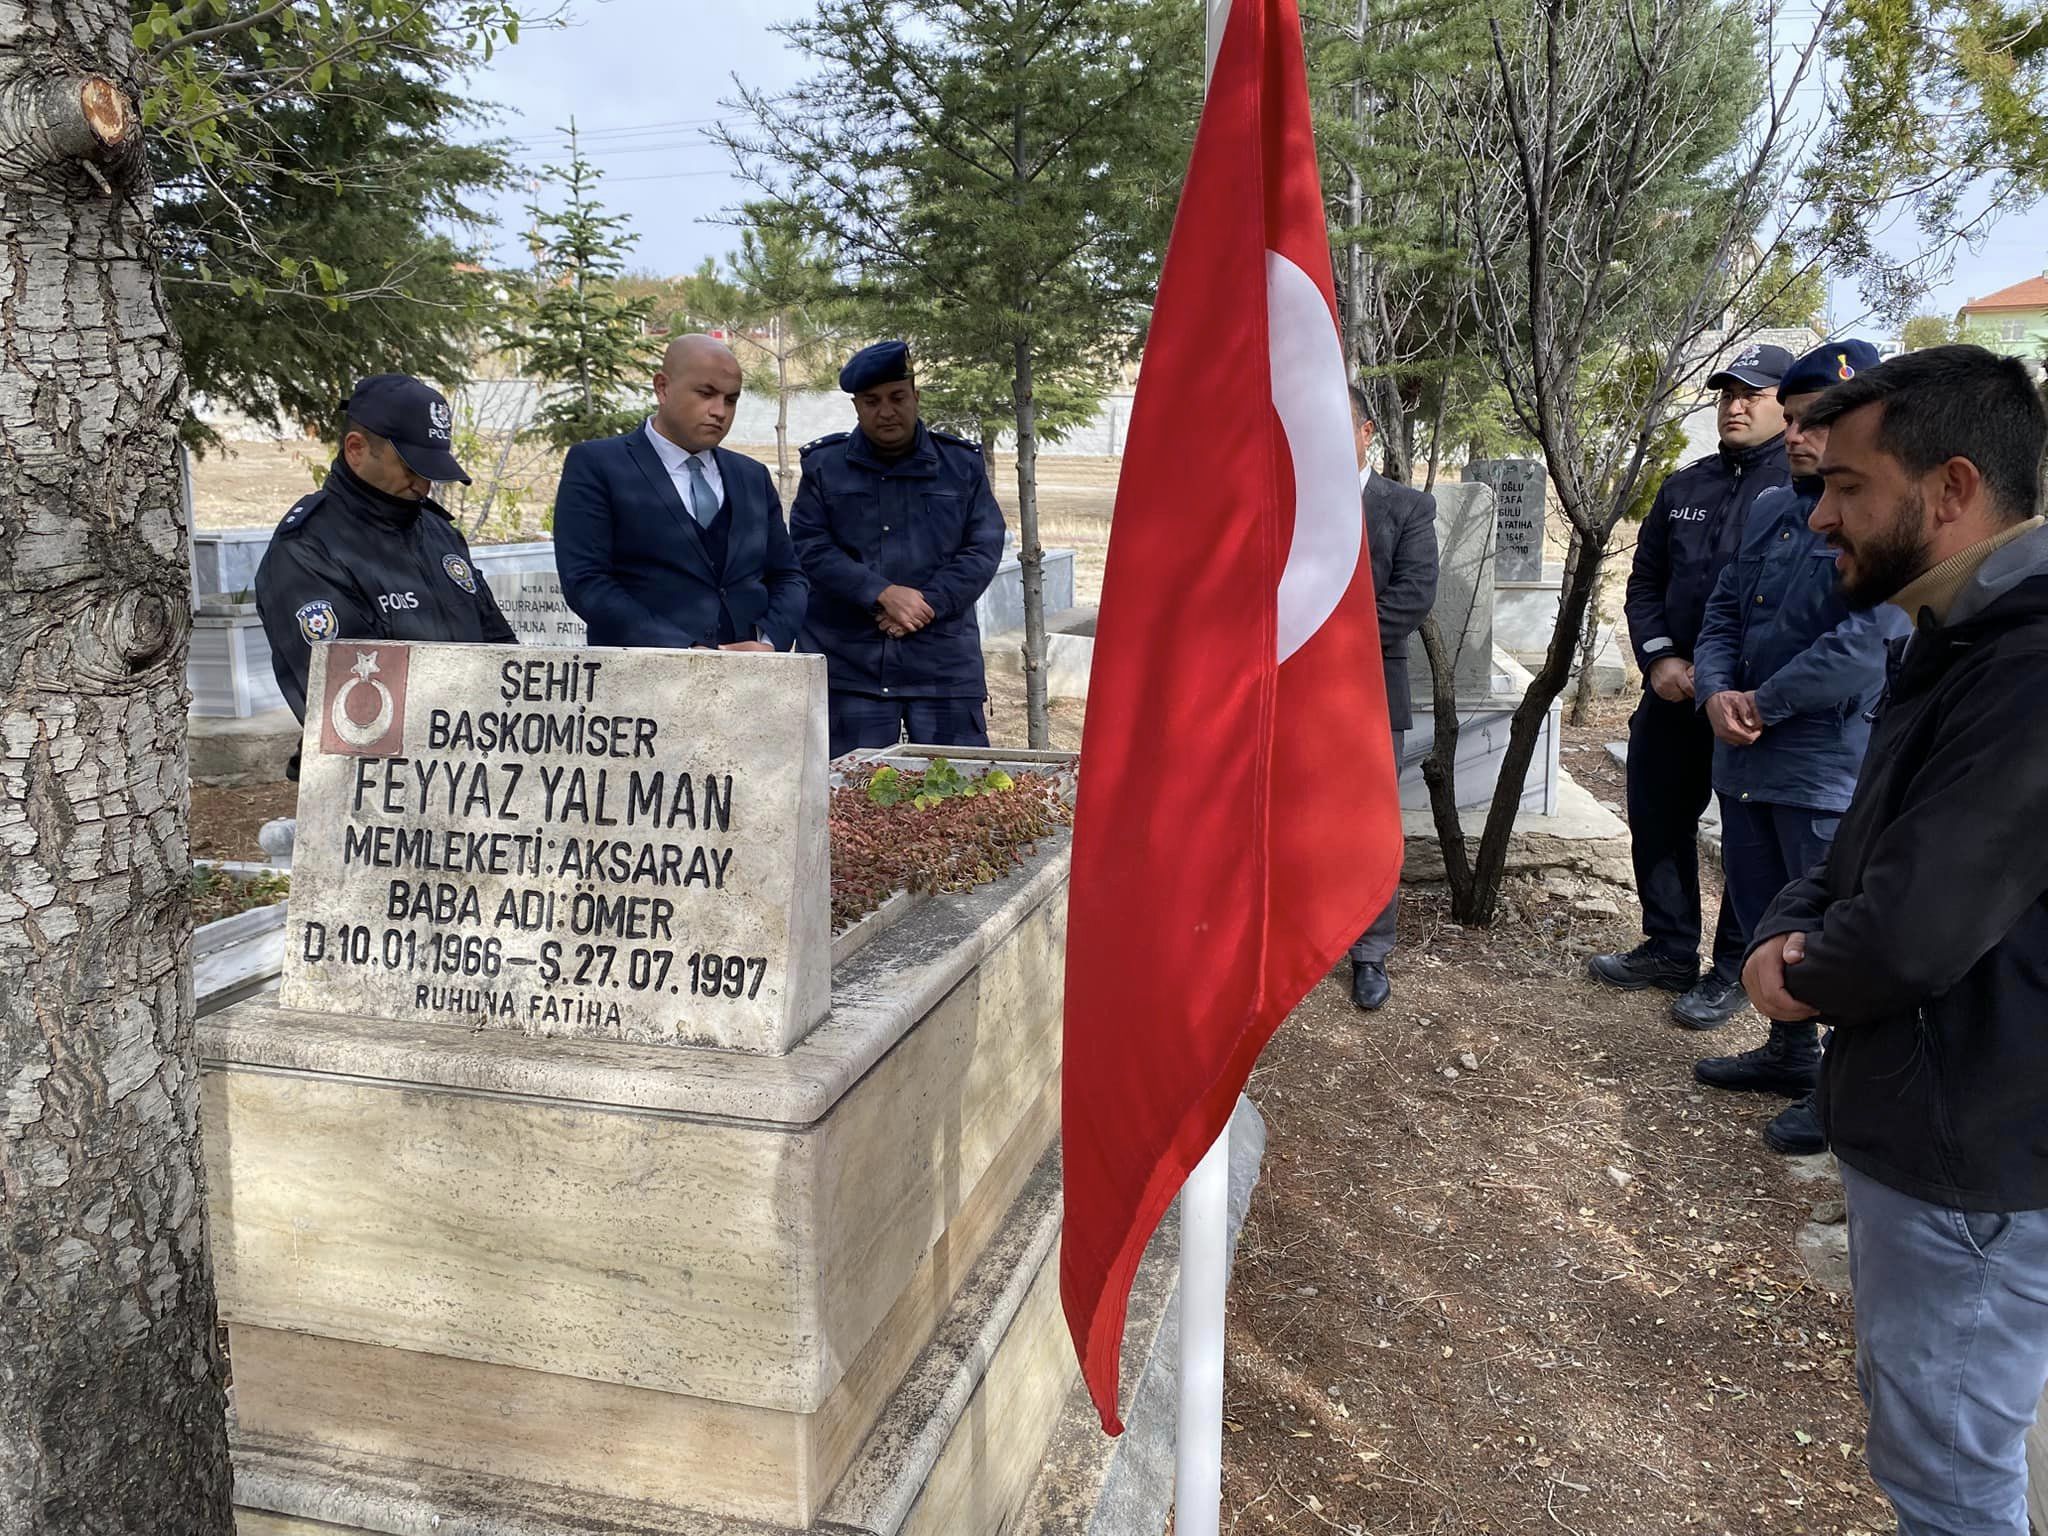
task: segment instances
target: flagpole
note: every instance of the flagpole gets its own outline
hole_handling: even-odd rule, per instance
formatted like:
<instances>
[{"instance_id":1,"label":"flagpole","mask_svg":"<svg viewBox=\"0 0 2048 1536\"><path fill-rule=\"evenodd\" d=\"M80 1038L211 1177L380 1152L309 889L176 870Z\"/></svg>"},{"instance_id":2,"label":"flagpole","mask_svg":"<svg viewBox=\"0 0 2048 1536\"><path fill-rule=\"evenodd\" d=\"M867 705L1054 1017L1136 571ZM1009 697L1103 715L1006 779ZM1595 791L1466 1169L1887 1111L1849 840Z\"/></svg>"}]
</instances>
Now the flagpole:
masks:
<instances>
[{"instance_id":1,"label":"flagpole","mask_svg":"<svg viewBox=\"0 0 2048 1536\"><path fill-rule=\"evenodd\" d=\"M1220 1521L1225 1301L1228 1278L1228 1125L1189 1175L1181 1192L1180 1241L1179 1385L1174 1536L1218 1536Z\"/></svg>"},{"instance_id":2,"label":"flagpole","mask_svg":"<svg viewBox=\"0 0 2048 1536\"><path fill-rule=\"evenodd\" d=\"M1228 1209L1229 1124L1224 1129L1185 1180L1180 1198L1179 1386L1174 1527L1176 1536L1220 1536L1224 1337L1229 1260ZM1203 0L1206 18L1204 90L1212 77L1232 0Z\"/></svg>"}]
</instances>

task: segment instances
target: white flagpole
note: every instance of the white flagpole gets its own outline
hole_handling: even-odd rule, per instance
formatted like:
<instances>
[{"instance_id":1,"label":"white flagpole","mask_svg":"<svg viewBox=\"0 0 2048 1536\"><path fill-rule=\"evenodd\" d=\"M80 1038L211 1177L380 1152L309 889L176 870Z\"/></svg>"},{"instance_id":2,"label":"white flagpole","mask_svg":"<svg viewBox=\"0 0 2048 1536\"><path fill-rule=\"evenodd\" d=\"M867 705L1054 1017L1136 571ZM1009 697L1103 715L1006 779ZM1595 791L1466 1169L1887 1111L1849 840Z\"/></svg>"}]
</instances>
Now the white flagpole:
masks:
<instances>
[{"instance_id":1,"label":"white flagpole","mask_svg":"<svg viewBox=\"0 0 2048 1536\"><path fill-rule=\"evenodd\" d=\"M1219 1536L1220 1517L1225 1301L1228 1278L1228 1125L1189 1175L1181 1193L1180 1236L1179 1387L1176 1472L1175 1536Z\"/></svg>"},{"instance_id":2,"label":"white flagpole","mask_svg":"<svg viewBox=\"0 0 2048 1536\"><path fill-rule=\"evenodd\" d=\"M1176 1454L1175 1536L1220 1536L1225 1301L1228 1279L1228 1125L1224 1129L1187 1178L1181 1191L1180 1240L1179 1391ZM1205 87L1216 63L1231 0L1203 0L1206 13Z\"/></svg>"}]
</instances>

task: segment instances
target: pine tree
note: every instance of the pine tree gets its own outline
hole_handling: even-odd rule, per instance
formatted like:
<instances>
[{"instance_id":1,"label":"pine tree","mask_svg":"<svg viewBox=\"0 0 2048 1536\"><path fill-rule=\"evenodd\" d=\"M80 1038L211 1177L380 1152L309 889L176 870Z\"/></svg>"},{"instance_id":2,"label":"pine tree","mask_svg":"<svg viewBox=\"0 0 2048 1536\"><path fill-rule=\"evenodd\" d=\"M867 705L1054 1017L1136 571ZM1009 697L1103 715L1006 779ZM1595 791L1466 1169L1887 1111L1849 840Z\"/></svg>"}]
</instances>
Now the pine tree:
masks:
<instances>
[{"instance_id":1,"label":"pine tree","mask_svg":"<svg viewBox=\"0 0 2048 1536\"><path fill-rule=\"evenodd\" d=\"M648 324L654 308L653 296L626 297L618 291L627 253L636 242L625 217L604 212L594 193L602 174L581 156L574 121L570 121L568 164L546 166L541 180L564 189L565 199L559 212L529 205L535 229L534 288L503 344L521 357L525 372L543 386L546 398L529 430L560 447L629 430L646 412L635 400L644 393L657 351Z\"/></svg>"},{"instance_id":2,"label":"pine tree","mask_svg":"<svg viewBox=\"0 0 2048 1536\"><path fill-rule=\"evenodd\" d=\"M375 371L405 371L451 383L463 377L493 295L471 232L483 223L476 199L505 182L507 163L498 146L456 142L481 128L486 113L460 93L461 76L476 60L456 0L441 0L343 61L328 95L277 89L237 100L228 116L180 131L174 122L148 140L166 292L193 390L215 404L327 433L355 378ZM164 57L165 83L251 77L289 80L334 50L334 38L312 25L197 28ZM375 34L377 15L335 14L334 26ZM132 0L139 30L146 30L155 0Z\"/></svg>"}]
</instances>

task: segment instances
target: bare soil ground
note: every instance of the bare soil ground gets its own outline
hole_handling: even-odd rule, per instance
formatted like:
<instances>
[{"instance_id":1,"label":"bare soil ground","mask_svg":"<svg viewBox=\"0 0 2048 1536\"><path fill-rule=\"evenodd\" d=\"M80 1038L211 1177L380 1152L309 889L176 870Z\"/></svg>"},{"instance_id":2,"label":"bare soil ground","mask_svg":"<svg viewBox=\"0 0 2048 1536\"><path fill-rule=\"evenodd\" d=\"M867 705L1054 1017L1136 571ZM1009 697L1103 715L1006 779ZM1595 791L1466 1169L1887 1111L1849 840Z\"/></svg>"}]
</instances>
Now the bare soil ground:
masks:
<instances>
[{"instance_id":1,"label":"bare soil ground","mask_svg":"<svg viewBox=\"0 0 2048 1536\"><path fill-rule=\"evenodd\" d=\"M1816 1289L1797 1260L1793 1235L1840 1191L1817 1167L1774 1158L1757 1132L1783 1100L1703 1091L1689 1076L1695 1056L1748 1047L1763 1036L1754 1014L1704 1038L1669 1025L1664 994L1615 995L1583 979L1585 953L1635 942L1634 913L1595 923L1522 887L1514 919L1486 933L1452 925L1440 892L1406 893L1391 1004L1372 1016L1351 1007L1343 964L1302 1004L1260 1062L1250 1089L1272 1128L1267 1161L1239 1252L1228 1333L1225 1530L1374 1535L1517 1532L1617 1536L1646 1530L1872 1536L1892 1522L1864 1467L1848 1298ZM1627 700L1568 737L1568 765L1604 798L1620 799L1619 772L1606 779L1589 761L1625 722Z\"/></svg>"},{"instance_id":2,"label":"bare soil ground","mask_svg":"<svg viewBox=\"0 0 2048 1536\"><path fill-rule=\"evenodd\" d=\"M237 441L194 461L194 523L204 529L274 526L291 504L320 483L332 455L319 443L311 439L285 442ZM1041 540L1045 547L1076 549L1076 602L1089 605L1099 600L1103 559L1120 460L1113 457L1043 457L1038 461ZM510 542L542 536L548 525L559 461L553 457L524 455L509 504L502 499L474 542ZM996 494L1016 534L1015 456L999 455ZM774 467L774 445L730 445ZM449 509L463 516L459 503Z\"/></svg>"}]
</instances>

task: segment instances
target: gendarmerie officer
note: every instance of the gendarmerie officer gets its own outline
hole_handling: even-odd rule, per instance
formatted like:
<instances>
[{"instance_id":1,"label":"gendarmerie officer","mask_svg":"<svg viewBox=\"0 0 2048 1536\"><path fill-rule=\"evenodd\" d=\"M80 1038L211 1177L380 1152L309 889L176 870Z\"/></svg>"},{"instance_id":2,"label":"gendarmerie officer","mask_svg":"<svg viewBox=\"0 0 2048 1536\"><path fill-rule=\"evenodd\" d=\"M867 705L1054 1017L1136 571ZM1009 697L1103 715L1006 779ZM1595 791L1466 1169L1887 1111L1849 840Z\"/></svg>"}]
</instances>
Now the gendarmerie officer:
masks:
<instances>
[{"instance_id":1,"label":"gendarmerie officer","mask_svg":"<svg viewBox=\"0 0 2048 1536\"><path fill-rule=\"evenodd\" d=\"M1716 392L1719 451L1672 474L1662 485L1642 526L1626 591L1625 614L1646 690L1630 724L1626 778L1632 857L1643 915L1644 942L1629 952L1593 956L1588 965L1594 979L1629 991L1653 986L1685 994L1673 1003L1673 1017L1693 1028L1710 1027L1745 1006L1739 979L1745 944L1731 905L1724 898L1708 971L1700 973L1701 914L1697 826L1710 797L1715 735L1694 704L1693 654L1709 596L1741 542L1749 508L1761 492L1790 482L1777 387L1792 361L1789 351L1773 345L1751 345L1705 382Z\"/></svg>"},{"instance_id":2,"label":"gendarmerie officer","mask_svg":"<svg viewBox=\"0 0 2048 1536\"><path fill-rule=\"evenodd\" d=\"M344 408L341 448L322 487L293 505L279 525L256 574L255 591L279 686L288 704L303 721L312 644L341 638L511 644L516 640L450 516L430 495L434 483L470 482L451 452L452 411L442 394L410 375L382 374L361 379Z\"/></svg>"},{"instance_id":3,"label":"gendarmerie officer","mask_svg":"<svg viewBox=\"0 0 2048 1536\"><path fill-rule=\"evenodd\" d=\"M827 657L831 755L908 740L935 745L987 746L985 676L975 606L999 566L1005 529L977 445L923 425L907 344L891 340L858 351L840 373L840 387L853 397L858 427L814 441L802 449L803 479L791 507L790 532L810 588L804 646Z\"/></svg>"}]
</instances>

